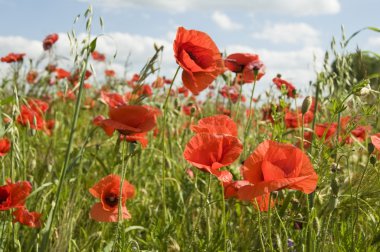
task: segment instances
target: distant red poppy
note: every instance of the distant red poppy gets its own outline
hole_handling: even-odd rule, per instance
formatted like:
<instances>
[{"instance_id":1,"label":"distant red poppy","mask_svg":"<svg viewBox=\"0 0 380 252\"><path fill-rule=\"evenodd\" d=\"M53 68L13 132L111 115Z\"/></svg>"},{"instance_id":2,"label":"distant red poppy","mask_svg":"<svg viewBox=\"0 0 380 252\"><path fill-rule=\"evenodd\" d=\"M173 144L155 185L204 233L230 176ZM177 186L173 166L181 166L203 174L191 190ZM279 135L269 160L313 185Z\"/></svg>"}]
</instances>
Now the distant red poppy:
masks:
<instances>
[{"instance_id":1,"label":"distant red poppy","mask_svg":"<svg viewBox=\"0 0 380 252\"><path fill-rule=\"evenodd\" d=\"M193 125L191 126L191 130L196 133L201 133L222 134L231 135L237 137L238 133L236 123L229 117L225 115L216 115L214 116L207 117L200 120L199 120L197 125Z\"/></svg>"},{"instance_id":2,"label":"distant red poppy","mask_svg":"<svg viewBox=\"0 0 380 252\"><path fill-rule=\"evenodd\" d=\"M373 144L378 151L380 151L380 133L376 133L378 134L375 134L370 137L371 139L372 144Z\"/></svg>"},{"instance_id":3,"label":"distant red poppy","mask_svg":"<svg viewBox=\"0 0 380 252\"><path fill-rule=\"evenodd\" d=\"M327 140L334 135L335 135L337 128L337 123L323 123L321 124L316 124L315 127L315 133L319 138L323 138L323 136L325 140Z\"/></svg>"},{"instance_id":4,"label":"distant red poppy","mask_svg":"<svg viewBox=\"0 0 380 252\"><path fill-rule=\"evenodd\" d=\"M275 85L276 85L279 90L281 90L283 84L286 88L287 92L287 96L293 98L295 98L295 93L294 93L296 89L293 84L283 79L280 78L282 77L276 77L272 80Z\"/></svg>"},{"instance_id":5,"label":"distant red poppy","mask_svg":"<svg viewBox=\"0 0 380 252\"><path fill-rule=\"evenodd\" d=\"M10 150L11 146L11 142L6 138L0 138L0 157L2 157L6 155Z\"/></svg>"},{"instance_id":6,"label":"distant red poppy","mask_svg":"<svg viewBox=\"0 0 380 252\"><path fill-rule=\"evenodd\" d=\"M31 184L27 181L22 181L14 183L13 183L9 180L7 180L7 184L2 186L0 186L0 211L8 210L12 208L19 208L24 206L25 204L26 199L29 195L32 189L32 188Z\"/></svg>"},{"instance_id":7,"label":"distant red poppy","mask_svg":"<svg viewBox=\"0 0 380 252\"><path fill-rule=\"evenodd\" d=\"M365 141L367 137L369 132L370 132L371 128L370 126L359 126L350 132L352 136L354 136L358 141L363 142ZM352 137L348 136L345 142L348 143L352 143L353 141Z\"/></svg>"},{"instance_id":8,"label":"distant red poppy","mask_svg":"<svg viewBox=\"0 0 380 252\"><path fill-rule=\"evenodd\" d=\"M24 55L25 57L25 53L9 53L7 56L3 57L1 57L1 62L10 63L18 62L22 62L23 60Z\"/></svg>"},{"instance_id":9,"label":"distant red poppy","mask_svg":"<svg viewBox=\"0 0 380 252\"><path fill-rule=\"evenodd\" d=\"M103 62L106 59L104 54L102 54L97 51L93 51L91 54L93 59L97 61Z\"/></svg>"},{"instance_id":10,"label":"distant red poppy","mask_svg":"<svg viewBox=\"0 0 380 252\"><path fill-rule=\"evenodd\" d=\"M239 157L243 147L239 140L235 137L230 135L219 135L215 134L199 133L190 139L185 148L184 153L184 158L190 163L204 172L208 172L216 176L221 181L231 181L232 177L231 173L227 171L220 171L219 169L231 164Z\"/></svg>"},{"instance_id":11,"label":"distant red poppy","mask_svg":"<svg viewBox=\"0 0 380 252\"><path fill-rule=\"evenodd\" d=\"M289 144L282 144L270 140L266 140L258 146L254 152L248 157L241 168L241 172L244 179L250 182L252 184L241 187L238 192L239 199L246 200L251 200L257 197L262 196L274 191L286 188L291 189L298 190L308 194L314 191L316 187L318 178L308 157L301 150L294 146Z\"/></svg>"},{"instance_id":12,"label":"distant red poppy","mask_svg":"<svg viewBox=\"0 0 380 252\"><path fill-rule=\"evenodd\" d=\"M156 119L160 112L159 110L153 107L148 106L132 105L124 105L117 107L109 107L109 118L97 123L105 130L107 135L111 136L116 129L119 133L124 135L131 135L131 134L147 132L153 129L156 125Z\"/></svg>"},{"instance_id":13,"label":"distant red poppy","mask_svg":"<svg viewBox=\"0 0 380 252\"><path fill-rule=\"evenodd\" d=\"M256 79L258 82L265 73L265 68L264 63L260 61L259 56L255 54L243 53L235 53L229 55L224 62L225 66L231 71L237 73L242 73L242 79L243 83L252 83ZM257 72L257 76L255 76L255 72Z\"/></svg>"},{"instance_id":14,"label":"distant red poppy","mask_svg":"<svg viewBox=\"0 0 380 252\"><path fill-rule=\"evenodd\" d=\"M182 77L183 84L195 95L199 94L203 90L209 86L215 79L220 74L224 71L223 62L220 52L214 42L206 33L195 30L187 30L183 27L179 27L176 36L173 47L176 60L183 70Z\"/></svg>"},{"instance_id":15,"label":"distant red poppy","mask_svg":"<svg viewBox=\"0 0 380 252\"><path fill-rule=\"evenodd\" d=\"M33 70L30 70L27 74L26 79L27 83L31 84L35 84L38 77L38 72Z\"/></svg>"},{"instance_id":16,"label":"distant red poppy","mask_svg":"<svg viewBox=\"0 0 380 252\"><path fill-rule=\"evenodd\" d=\"M165 84L163 78L161 77L157 77L155 81L152 83L152 87L155 88L162 88L164 85Z\"/></svg>"},{"instance_id":17,"label":"distant red poppy","mask_svg":"<svg viewBox=\"0 0 380 252\"><path fill-rule=\"evenodd\" d=\"M126 103L124 99L120 94L116 93L110 93L103 91L101 91L101 100L105 103L111 107L119 107L117 106L125 105Z\"/></svg>"},{"instance_id":18,"label":"distant red poppy","mask_svg":"<svg viewBox=\"0 0 380 252\"><path fill-rule=\"evenodd\" d=\"M120 196L120 188L121 178L117 175L112 174L103 178L98 182L91 188L89 190L92 195L96 198L100 199L102 201L99 203L95 203L92 208L90 212L90 217L95 220L101 222L118 222L118 207L120 198L121 198L122 210L122 219L130 219L131 217L125 205L127 199L134 197L135 191L135 187L126 180L123 181L122 192Z\"/></svg>"},{"instance_id":19,"label":"distant red poppy","mask_svg":"<svg viewBox=\"0 0 380 252\"><path fill-rule=\"evenodd\" d=\"M81 71L82 70L78 69L76 70L75 70L73 74L69 77L68 76L68 80L72 83L78 82L81 76ZM84 80L86 80L92 76L92 72L88 70L86 70L84 76Z\"/></svg>"},{"instance_id":20,"label":"distant red poppy","mask_svg":"<svg viewBox=\"0 0 380 252\"><path fill-rule=\"evenodd\" d=\"M17 208L12 214L14 218L13 222L18 222L23 225L25 225L32 228L40 228L41 226L41 214L37 212L30 212L25 208Z\"/></svg>"},{"instance_id":21,"label":"distant red poppy","mask_svg":"<svg viewBox=\"0 0 380 252\"><path fill-rule=\"evenodd\" d=\"M56 74L56 78L58 79L62 79L67 78L71 76L71 73L61 68L56 68L55 70Z\"/></svg>"},{"instance_id":22,"label":"distant red poppy","mask_svg":"<svg viewBox=\"0 0 380 252\"><path fill-rule=\"evenodd\" d=\"M75 95L74 91L70 90L72 89L68 89L64 91L57 91L57 96L61 98L65 101L67 100L71 100L72 101L76 99L76 95Z\"/></svg>"},{"instance_id":23,"label":"distant red poppy","mask_svg":"<svg viewBox=\"0 0 380 252\"><path fill-rule=\"evenodd\" d=\"M153 92L150 86L145 84L140 86L139 87L137 90L136 94L140 96L151 97L153 93Z\"/></svg>"},{"instance_id":24,"label":"distant red poppy","mask_svg":"<svg viewBox=\"0 0 380 252\"><path fill-rule=\"evenodd\" d=\"M178 92L179 94L183 94L184 97L188 97L189 91L186 87L182 86L178 88Z\"/></svg>"},{"instance_id":25,"label":"distant red poppy","mask_svg":"<svg viewBox=\"0 0 380 252\"><path fill-rule=\"evenodd\" d=\"M115 77L116 75L115 71L110 69L106 69L105 72L105 76L110 77Z\"/></svg>"},{"instance_id":26,"label":"distant red poppy","mask_svg":"<svg viewBox=\"0 0 380 252\"><path fill-rule=\"evenodd\" d=\"M285 125L288 128L296 128L301 126L299 125L302 125L302 112L288 111L285 114L285 119L284 117ZM311 123L313 119L314 115L313 112L309 111L305 113L303 120L304 120L303 123L306 124Z\"/></svg>"},{"instance_id":27,"label":"distant red poppy","mask_svg":"<svg viewBox=\"0 0 380 252\"><path fill-rule=\"evenodd\" d=\"M53 45L54 44L55 44L59 37L58 34L54 33L55 34L51 34L46 37L43 41L43 49L46 50L50 50Z\"/></svg>"},{"instance_id":28,"label":"distant red poppy","mask_svg":"<svg viewBox=\"0 0 380 252\"><path fill-rule=\"evenodd\" d=\"M28 102L29 107L33 110L42 115L44 113L49 109L49 104L41 100L37 99L29 99Z\"/></svg>"}]
</instances>

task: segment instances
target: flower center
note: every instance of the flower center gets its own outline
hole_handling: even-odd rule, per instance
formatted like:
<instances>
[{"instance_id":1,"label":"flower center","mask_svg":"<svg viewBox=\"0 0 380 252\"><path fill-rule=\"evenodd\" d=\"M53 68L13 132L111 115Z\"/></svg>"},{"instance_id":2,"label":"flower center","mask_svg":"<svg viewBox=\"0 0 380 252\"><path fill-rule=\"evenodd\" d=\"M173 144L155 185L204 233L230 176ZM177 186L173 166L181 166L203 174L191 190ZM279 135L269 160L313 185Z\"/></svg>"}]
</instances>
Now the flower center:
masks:
<instances>
[{"instance_id":1,"label":"flower center","mask_svg":"<svg viewBox=\"0 0 380 252\"><path fill-rule=\"evenodd\" d=\"M9 197L9 193L8 191L1 188L0 189L0 205L7 201L8 197Z\"/></svg>"},{"instance_id":2,"label":"flower center","mask_svg":"<svg viewBox=\"0 0 380 252\"><path fill-rule=\"evenodd\" d=\"M118 195L112 193L108 194L105 198L105 203L111 207L115 207L118 203L119 199Z\"/></svg>"}]
</instances>

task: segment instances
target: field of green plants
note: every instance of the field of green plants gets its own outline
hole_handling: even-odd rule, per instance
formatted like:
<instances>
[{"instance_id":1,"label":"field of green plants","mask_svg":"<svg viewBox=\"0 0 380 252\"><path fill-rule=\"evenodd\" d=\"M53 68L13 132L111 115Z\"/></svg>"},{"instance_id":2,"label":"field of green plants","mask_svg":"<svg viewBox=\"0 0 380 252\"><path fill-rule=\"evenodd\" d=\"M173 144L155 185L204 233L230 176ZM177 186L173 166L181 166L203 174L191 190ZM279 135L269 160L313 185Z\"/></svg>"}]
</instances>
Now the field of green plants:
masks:
<instances>
[{"instance_id":1,"label":"field of green plants","mask_svg":"<svg viewBox=\"0 0 380 252\"><path fill-rule=\"evenodd\" d=\"M88 36L80 41L72 31L68 35L72 46L71 67L64 67L55 53L55 47L60 41L58 34L49 34L40 44L44 49L43 59L28 59L28 52L12 52L1 56L1 63L8 68L0 83L0 179L0 251L380 251L380 166L377 161L380 149L379 86L380 69L368 63L380 61L377 52L350 51L346 48L362 31L333 42L326 54L323 68L309 85L310 93L303 94L281 75L274 76L271 83L261 82L267 68L258 55L242 52L229 52L226 56L209 35L201 31L179 27L171 49L154 44L155 52L140 72L126 79L118 75L106 61L114 55L106 55L96 49L98 37L90 32L92 26L102 26L102 21L95 20L90 7L79 19L84 23ZM174 76L162 76L160 66L162 50L173 50L178 67ZM258 96L255 92L256 85L271 85L271 91ZM367 32L380 32L376 27L366 27ZM249 93L242 92L243 84L251 87ZM104 69L95 75L94 66Z\"/></svg>"}]
</instances>

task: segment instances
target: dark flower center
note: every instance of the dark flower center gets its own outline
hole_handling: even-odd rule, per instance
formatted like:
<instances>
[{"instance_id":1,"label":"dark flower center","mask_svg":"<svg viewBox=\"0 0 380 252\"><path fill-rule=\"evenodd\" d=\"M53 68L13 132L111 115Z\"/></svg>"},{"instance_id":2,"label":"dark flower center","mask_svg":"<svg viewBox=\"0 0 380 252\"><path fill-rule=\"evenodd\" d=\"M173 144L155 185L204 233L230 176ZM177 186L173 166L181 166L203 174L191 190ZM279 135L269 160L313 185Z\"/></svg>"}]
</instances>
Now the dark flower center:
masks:
<instances>
[{"instance_id":1,"label":"dark flower center","mask_svg":"<svg viewBox=\"0 0 380 252\"><path fill-rule=\"evenodd\" d=\"M106 194L105 201L105 202L108 206L113 207L117 206L118 204L119 199L118 195L114 194L115 193L111 193L107 195Z\"/></svg>"},{"instance_id":2,"label":"dark flower center","mask_svg":"<svg viewBox=\"0 0 380 252\"><path fill-rule=\"evenodd\" d=\"M7 200L9 196L9 192L7 190L0 188L0 204L2 204L7 201Z\"/></svg>"}]
</instances>

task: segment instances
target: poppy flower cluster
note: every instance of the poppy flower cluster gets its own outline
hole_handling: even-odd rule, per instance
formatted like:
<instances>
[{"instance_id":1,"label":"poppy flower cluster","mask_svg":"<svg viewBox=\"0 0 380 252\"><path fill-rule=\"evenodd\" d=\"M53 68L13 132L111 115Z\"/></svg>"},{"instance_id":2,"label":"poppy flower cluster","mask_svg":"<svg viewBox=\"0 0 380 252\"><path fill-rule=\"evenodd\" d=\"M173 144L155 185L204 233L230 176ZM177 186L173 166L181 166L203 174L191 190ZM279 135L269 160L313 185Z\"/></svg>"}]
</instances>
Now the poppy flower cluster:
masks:
<instances>
[{"instance_id":1,"label":"poppy flower cluster","mask_svg":"<svg viewBox=\"0 0 380 252\"><path fill-rule=\"evenodd\" d=\"M217 115L215 116L207 117L200 120L197 125L191 126L191 130L197 134L192 137L186 146L183 154L185 159L194 166L202 171L210 173L216 176L221 181L232 181L232 174L228 171L220 171L220 168L228 166L234 162L241 154L243 147L237 136L237 127L234 121L226 115Z\"/></svg>"},{"instance_id":2,"label":"poppy flower cluster","mask_svg":"<svg viewBox=\"0 0 380 252\"><path fill-rule=\"evenodd\" d=\"M41 219L40 221L41 214L36 212L29 212L25 206L25 202L32 190L31 184L27 181L22 181L14 183L13 184L10 180L6 180L6 185L0 186L0 211L5 211L15 209L15 210L12 214L14 218L13 221L33 228L37 228L41 226Z\"/></svg>"},{"instance_id":3,"label":"poppy flower cluster","mask_svg":"<svg viewBox=\"0 0 380 252\"><path fill-rule=\"evenodd\" d=\"M111 174L103 178L92 187L88 190L95 198L100 199L100 202L94 204L91 209L90 214L91 219L101 222L117 222L119 214L119 204L121 199L122 208L121 219L130 219L131 216L127 209L125 205L126 201L134 196L135 192L135 187L125 180L122 183L122 189L120 194L121 177L117 175Z\"/></svg>"},{"instance_id":4,"label":"poppy flower cluster","mask_svg":"<svg viewBox=\"0 0 380 252\"><path fill-rule=\"evenodd\" d=\"M46 113L49 108L48 103L38 99L29 99L27 105L21 105L20 113L17 118L17 122L24 126L27 126L35 130L43 130L47 135L51 135L52 131L54 127L54 120L50 120L46 121L44 118Z\"/></svg>"},{"instance_id":5,"label":"poppy flower cluster","mask_svg":"<svg viewBox=\"0 0 380 252\"><path fill-rule=\"evenodd\" d=\"M3 57L1 57L1 62L9 63L22 62L25 55L25 53L9 53L7 56Z\"/></svg>"},{"instance_id":6,"label":"poppy flower cluster","mask_svg":"<svg viewBox=\"0 0 380 252\"><path fill-rule=\"evenodd\" d=\"M269 201L271 192L283 189L291 189L301 191L308 194L314 191L316 188L318 177L307 155L298 148L290 144L285 144L267 140L257 146L253 153L246 159L240 169L243 179L242 181L232 181L224 184L225 188L225 198L235 197L241 200L253 202L260 210L265 211L270 207L274 206L275 202Z\"/></svg>"}]
</instances>

